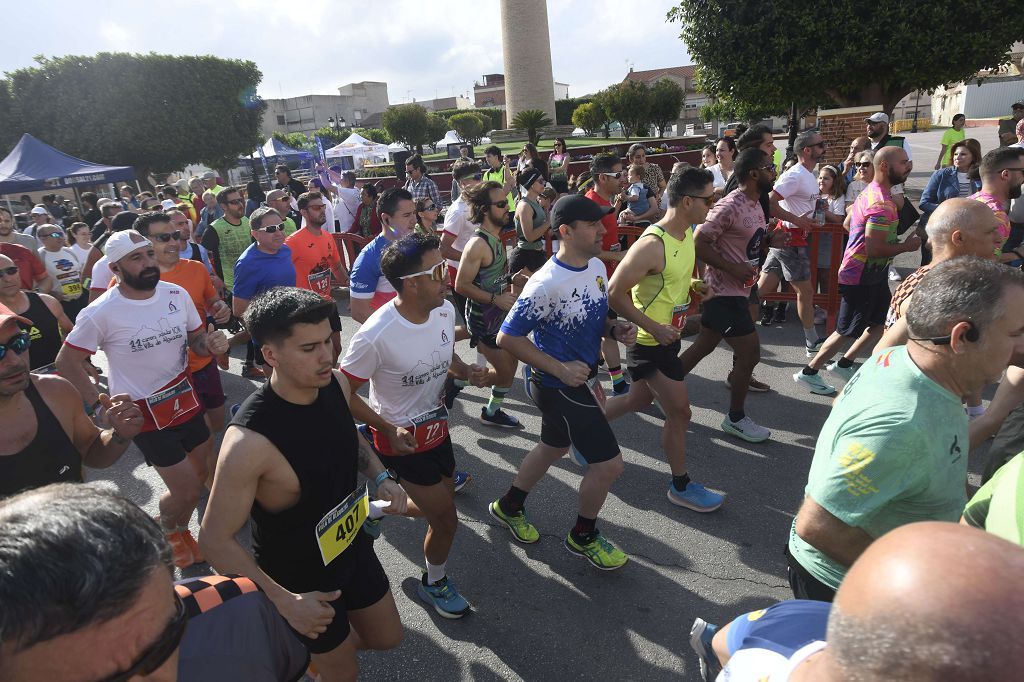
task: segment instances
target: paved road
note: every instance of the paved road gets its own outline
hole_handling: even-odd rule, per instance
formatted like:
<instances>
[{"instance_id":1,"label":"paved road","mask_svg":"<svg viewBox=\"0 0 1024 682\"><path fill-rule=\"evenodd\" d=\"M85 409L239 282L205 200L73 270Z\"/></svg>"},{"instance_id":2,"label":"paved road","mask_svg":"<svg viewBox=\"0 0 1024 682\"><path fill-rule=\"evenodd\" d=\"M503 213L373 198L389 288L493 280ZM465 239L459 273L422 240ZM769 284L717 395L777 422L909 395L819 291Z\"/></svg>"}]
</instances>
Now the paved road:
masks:
<instances>
[{"instance_id":1,"label":"paved road","mask_svg":"<svg viewBox=\"0 0 1024 682\"><path fill-rule=\"evenodd\" d=\"M582 472L567 459L556 465L527 499L532 519L543 535L540 543L527 547L512 543L509 533L487 514L486 504L506 491L519 462L538 437L539 417L517 380L505 405L524 422L523 431L508 432L481 425L476 418L487 394L474 388L464 391L451 415L457 462L475 478L458 496L460 526L448 569L475 612L461 621L446 621L425 608L414 594L421 568L423 522L389 518L376 549L388 573L407 634L400 649L361 655L364 679L499 680L597 679L694 680L699 678L686 636L695 615L718 623L789 596L782 553L793 515L799 505L817 434L830 409L831 399L811 394L792 382L791 375L805 363L801 332L793 314L789 324L760 329L764 356L756 375L773 386L771 394L750 394L747 413L773 430L772 441L752 446L723 434L719 427L729 394L722 382L731 364L731 355L720 347L687 378L694 416L686 439L694 478L729 494L725 506L714 514L702 515L672 506L665 497L670 478L659 447L662 421L656 409L620 419L614 427L628 465L602 512L600 528L632 557L626 568L606 574L565 551L560 542L575 520L575 494ZM133 447L113 468L89 473L89 480L106 480L154 515L163 484ZM256 387L240 377L240 349L236 349L230 372L222 374L231 405ZM940 133L910 136L918 168L931 168ZM340 302L346 343L354 331L345 300ZM977 483L980 452L971 459L972 482ZM900 266L914 268L914 254L905 254ZM464 359L474 357L464 342L457 349ZM923 185L928 174L921 170L911 179ZM188 575L199 574L206 566L187 570Z\"/></svg>"}]
</instances>

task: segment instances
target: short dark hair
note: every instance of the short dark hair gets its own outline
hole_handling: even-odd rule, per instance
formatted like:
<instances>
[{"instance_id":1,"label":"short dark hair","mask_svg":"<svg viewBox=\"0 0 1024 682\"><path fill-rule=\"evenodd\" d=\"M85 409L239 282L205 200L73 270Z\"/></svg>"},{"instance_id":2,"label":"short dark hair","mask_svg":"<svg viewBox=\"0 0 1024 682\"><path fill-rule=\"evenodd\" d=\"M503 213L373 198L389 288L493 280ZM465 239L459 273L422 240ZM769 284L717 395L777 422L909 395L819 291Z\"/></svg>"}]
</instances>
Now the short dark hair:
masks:
<instances>
[{"instance_id":1,"label":"short dark hair","mask_svg":"<svg viewBox=\"0 0 1024 682\"><path fill-rule=\"evenodd\" d=\"M491 205L490 198L490 191L494 189L501 189L503 185L495 181L484 181L473 185L462 192L462 196L469 205L470 211L469 221L476 225L482 225L486 213L489 209Z\"/></svg>"},{"instance_id":2,"label":"short dark hair","mask_svg":"<svg viewBox=\"0 0 1024 682\"><path fill-rule=\"evenodd\" d=\"M958 119L964 119L965 121L966 117L964 113L960 113L953 115L951 123L955 123Z\"/></svg>"},{"instance_id":3,"label":"short dark hair","mask_svg":"<svg viewBox=\"0 0 1024 682\"><path fill-rule=\"evenodd\" d=\"M378 214L386 214L390 216L394 215L401 201L406 200L413 201L411 193L404 189L404 188L389 188L380 194L377 203Z\"/></svg>"},{"instance_id":4,"label":"short dark hair","mask_svg":"<svg viewBox=\"0 0 1024 682\"><path fill-rule=\"evenodd\" d=\"M481 173L479 165L473 161L467 160L457 160L452 166L452 173L453 179L456 183L461 180Z\"/></svg>"},{"instance_id":5,"label":"short dark hair","mask_svg":"<svg viewBox=\"0 0 1024 682\"><path fill-rule=\"evenodd\" d=\"M422 158L419 154L415 154L406 159L405 164L406 166L410 166L414 169L417 169L424 173L427 173L427 168Z\"/></svg>"},{"instance_id":6,"label":"short dark hair","mask_svg":"<svg viewBox=\"0 0 1024 682\"><path fill-rule=\"evenodd\" d=\"M751 171L758 170L765 164L768 154L756 146L744 149L738 154L734 163L734 173L738 183L742 184L747 180L748 176Z\"/></svg>"},{"instance_id":7,"label":"short dark hair","mask_svg":"<svg viewBox=\"0 0 1024 682\"><path fill-rule=\"evenodd\" d=\"M424 235L418 232L413 232L390 244L382 253L380 262L381 272L396 291L402 292L404 281L401 277L414 273L422 269L422 256L429 251L439 249L440 245L439 237L432 235Z\"/></svg>"},{"instance_id":8,"label":"short dark hair","mask_svg":"<svg viewBox=\"0 0 1024 682\"><path fill-rule=\"evenodd\" d=\"M311 201L318 199L323 200L323 194L318 191L309 191L299 195L297 199L297 206L300 211L306 209Z\"/></svg>"},{"instance_id":9,"label":"short dark hair","mask_svg":"<svg viewBox=\"0 0 1024 682\"><path fill-rule=\"evenodd\" d=\"M288 338L296 324L317 324L329 318L336 310L336 305L333 301L325 299L310 290L287 286L272 288L255 296L250 302L243 316L246 328L250 331L253 341L259 345L270 343L278 343Z\"/></svg>"},{"instance_id":10,"label":"short dark hair","mask_svg":"<svg viewBox=\"0 0 1024 682\"><path fill-rule=\"evenodd\" d=\"M81 201L89 205L93 208L95 208L98 202L98 196L93 192L85 192L80 195Z\"/></svg>"},{"instance_id":11,"label":"short dark hair","mask_svg":"<svg viewBox=\"0 0 1024 682\"><path fill-rule=\"evenodd\" d=\"M365 190L372 200L376 200L379 194L379 191L377 187L374 183L365 183L360 189Z\"/></svg>"},{"instance_id":12,"label":"short dark hair","mask_svg":"<svg viewBox=\"0 0 1024 682\"><path fill-rule=\"evenodd\" d=\"M755 124L749 128L736 138L736 146L741 151L747 148L756 147L760 145L765 134L772 134L771 128L764 124Z\"/></svg>"},{"instance_id":13,"label":"short dark hair","mask_svg":"<svg viewBox=\"0 0 1024 682\"><path fill-rule=\"evenodd\" d=\"M502 156L502 152L500 148L496 145L491 145L486 147L484 151L485 156L488 155L498 156L500 159Z\"/></svg>"},{"instance_id":14,"label":"short dark hair","mask_svg":"<svg viewBox=\"0 0 1024 682\"><path fill-rule=\"evenodd\" d=\"M621 165L622 161L619 157L609 154L599 154L593 157L590 167L591 176L595 178L598 174L611 172L615 165Z\"/></svg>"},{"instance_id":15,"label":"short dark hair","mask_svg":"<svg viewBox=\"0 0 1024 682\"><path fill-rule=\"evenodd\" d=\"M275 175L278 173L283 172L287 174L290 179L291 177L291 172L288 166L284 164L279 164L275 166Z\"/></svg>"},{"instance_id":16,"label":"short dark hair","mask_svg":"<svg viewBox=\"0 0 1024 682\"><path fill-rule=\"evenodd\" d=\"M165 198L170 198L178 196L178 192L177 188L173 185L168 184L162 187L160 191L164 193Z\"/></svg>"},{"instance_id":17,"label":"short dark hair","mask_svg":"<svg viewBox=\"0 0 1024 682\"><path fill-rule=\"evenodd\" d=\"M736 141L733 137L729 136L722 136L717 139L715 143L717 152L717 144L720 142L725 142L731 153L735 157L737 150L737 145Z\"/></svg>"},{"instance_id":18,"label":"short dark hair","mask_svg":"<svg viewBox=\"0 0 1024 682\"><path fill-rule=\"evenodd\" d=\"M9 215L13 220L13 212L6 207L7 206L0 205L0 212L3 212Z\"/></svg>"},{"instance_id":19,"label":"short dark hair","mask_svg":"<svg viewBox=\"0 0 1024 682\"><path fill-rule=\"evenodd\" d=\"M121 204L115 202L111 202L103 205L101 209L101 213L102 217L107 218L111 217L117 213L109 213L112 211L120 211L122 208Z\"/></svg>"},{"instance_id":20,"label":"short dark hair","mask_svg":"<svg viewBox=\"0 0 1024 682\"><path fill-rule=\"evenodd\" d=\"M342 173L340 177L342 181L354 186L356 179L356 175L352 170L347 170Z\"/></svg>"},{"instance_id":21,"label":"short dark hair","mask_svg":"<svg viewBox=\"0 0 1024 682\"><path fill-rule=\"evenodd\" d=\"M1015 166L1020 163L1019 159L1024 153L1024 148L1018 147L1000 147L992 150L985 154L980 163L980 176L983 178L992 176L1011 166Z\"/></svg>"},{"instance_id":22,"label":"short dark hair","mask_svg":"<svg viewBox=\"0 0 1024 682\"><path fill-rule=\"evenodd\" d=\"M132 229L147 237L149 236L151 224L161 222L170 222L169 216L162 211L148 211L140 214L135 220L132 225Z\"/></svg>"},{"instance_id":23,"label":"short dark hair","mask_svg":"<svg viewBox=\"0 0 1024 682\"><path fill-rule=\"evenodd\" d=\"M275 215L283 220L283 218L277 210L271 207L261 206L253 211L249 218L251 230L257 230L261 229L264 218L271 214Z\"/></svg>"},{"instance_id":24,"label":"short dark hair","mask_svg":"<svg viewBox=\"0 0 1024 682\"><path fill-rule=\"evenodd\" d=\"M173 572L170 548L156 522L148 514L117 493L95 484L61 483L24 492L0 502L0 605L0 643L16 652L122 615L134 605L155 571Z\"/></svg>"},{"instance_id":25,"label":"short dark hair","mask_svg":"<svg viewBox=\"0 0 1024 682\"><path fill-rule=\"evenodd\" d=\"M237 186L227 186L217 193L216 198L218 205L227 205L228 197L233 193L237 193L241 194L241 189Z\"/></svg>"},{"instance_id":26,"label":"short dark hair","mask_svg":"<svg viewBox=\"0 0 1024 682\"><path fill-rule=\"evenodd\" d=\"M667 183L666 193L668 198L668 204L674 208L685 195L692 195L705 189L707 185L713 183L713 174L706 169L700 169L693 166L678 173L671 175Z\"/></svg>"}]
</instances>

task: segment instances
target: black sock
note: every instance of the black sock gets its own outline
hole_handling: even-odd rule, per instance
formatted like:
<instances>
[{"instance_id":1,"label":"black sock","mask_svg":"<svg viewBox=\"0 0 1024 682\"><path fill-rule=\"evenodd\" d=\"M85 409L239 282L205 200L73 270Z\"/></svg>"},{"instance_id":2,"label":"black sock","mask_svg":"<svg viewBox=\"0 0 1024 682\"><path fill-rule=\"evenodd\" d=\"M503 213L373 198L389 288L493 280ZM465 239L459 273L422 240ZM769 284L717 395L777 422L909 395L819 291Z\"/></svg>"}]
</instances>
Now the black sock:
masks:
<instances>
[{"instance_id":1,"label":"black sock","mask_svg":"<svg viewBox=\"0 0 1024 682\"><path fill-rule=\"evenodd\" d=\"M571 532L574 540L583 540L589 543L596 530L596 519L589 519L578 515L576 524Z\"/></svg>"},{"instance_id":2,"label":"black sock","mask_svg":"<svg viewBox=\"0 0 1024 682\"><path fill-rule=\"evenodd\" d=\"M844 356L838 360L837 366L841 368L849 368L853 366L854 362Z\"/></svg>"},{"instance_id":3,"label":"black sock","mask_svg":"<svg viewBox=\"0 0 1024 682\"><path fill-rule=\"evenodd\" d=\"M509 514L518 514L522 512L525 500L529 492L517 488L513 485L505 495L499 501L499 506L504 513Z\"/></svg>"},{"instance_id":4,"label":"black sock","mask_svg":"<svg viewBox=\"0 0 1024 682\"><path fill-rule=\"evenodd\" d=\"M679 492L683 492L690 481L688 474L684 474L680 476L673 476L672 479L673 487Z\"/></svg>"},{"instance_id":5,"label":"black sock","mask_svg":"<svg viewBox=\"0 0 1024 682\"><path fill-rule=\"evenodd\" d=\"M817 375L818 370L812 368L808 365L803 368L802 374L809 376Z\"/></svg>"},{"instance_id":6,"label":"black sock","mask_svg":"<svg viewBox=\"0 0 1024 682\"><path fill-rule=\"evenodd\" d=\"M745 411L743 410L736 411L730 410L728 413L728 417L731 422L735 423L741 421L745 416Z\"/></svg>"}]
</instances>

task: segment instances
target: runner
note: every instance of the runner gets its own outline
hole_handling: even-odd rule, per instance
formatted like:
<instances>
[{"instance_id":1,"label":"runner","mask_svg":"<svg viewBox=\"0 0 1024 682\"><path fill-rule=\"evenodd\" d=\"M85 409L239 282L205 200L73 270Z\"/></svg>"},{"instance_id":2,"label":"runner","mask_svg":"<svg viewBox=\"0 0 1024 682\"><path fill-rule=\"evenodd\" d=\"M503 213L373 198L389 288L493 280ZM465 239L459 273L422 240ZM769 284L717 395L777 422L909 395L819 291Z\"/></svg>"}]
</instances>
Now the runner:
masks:
<instances>
[{"instance_id":1,"label":"runner","mask_svg":"<svg viewBox=\"0 0 1024 682\"><path fill-rule=\"evenodd\" d=\"M331 295L331 278L332 274L343 287L348 285L348 274L332 235L323 229L326 222L325 204L323 196L318 192L307 192L298 196L298 207L304 220L302 228L287 238L285 243L290 249L295 272L295 286L313 291L326 300L334 301ZM337 310L331 318L332 340L336 360L341 351L341 320Z\"/></svg>"},{"instance_id":2,"label":"runner","mask_svg":"<svg viewBox=\"0 0 1024 682\"><path fill-rule=\"evenodd\" d=\"M518 177L522 189L520 201L516 208L514 221L518 237L517 244L509 259L509 268L511 272L518 272L524 268L531 273L537 272L547 259L544 238L550 228L550 222L539 200L541 193L545 188L544 178L538 169L529 168Z\"/></svg>"},{"instance_id":3,"label":"runner","mask_svg":"<svg viewBox=\"0 0 1024 682\"><path fill-rule=\"evenodd\" d=\"M110 286L110 282L114 279L114 275L109 265L109 259L106 254L95 262L90 273L89 296L89 303L91 303L102 295ZM126 211L116 214L111 221L111 234L121 231L132 229L133 225L139 214L131 211Z\"/></svg>"},{"instance_id":4,"label":"runner","mask_svg":"<svg viewBox=\"0 0 1024 682\"><path fill-rule=\"evenodd\" d=\"M624 465L619 446L605 416L596 379L602 339L609 334L627 345L635 341L635 328L630 323L614 321L607 316L606 270L600 259L604 228L601 219L611 211L580 195L567 195L556 201L550 217L559 237L559 250L527 283L497 335L499 345L528 366L526 390L543 414L540 441L525 457L508 493L488 506L489 513L507 526L515 539L523 543L536 543L541 537L526 515L523 502L554 462L566 454L571 444L589 463L579 489L578 520L563 542L566 548L602 570L613 570L627 564L628 556L609 542L596 528L596 520L612 485L622 472ZM489 191L500 197L500 185Z\"/></svg>"},{"instance_id":5,"label":"runner","mask_svg":"<svg viewBox=\"0 0 1024 682\"><path fill-rule=\"evenodd\" d=\"M202 234L201 243L211 256L216 274L222 279L228 292L232 291L234 265L241 254L250 243L250 231L249 220L244 214L245 201L238 187L223 188L217 195L217 203L224 212L223 216L213 221Z\"/></svg>"},{"instance_id":6,"label":"runner","mask_svg":"<svg viewBox=\"0 0 1024 682\"><path fill-rule=\"evenodd\" d=\"M49 293L58 300L71 322L76 318L77 314L87 303L87 295L84 295L82 276L83 263L67 244L67 235L63 229L54 225L43 225L37 233L37 237L43 245L36 251L50 278L53 288Z\"/></svg>"},{"instance_id":7,"label":"runner","mask_svg":"<svg viewBox=\"0 0 1024 682\"><path fill-rule=\"evenodd\" d=\"M426 570L417 588L419 596L445 618L460 618L471 608L447 576L446 566L458 521L453 500L455 460L448 428L448 413L441 401L448 373L482 386L487 370L466 365L454 353L455 309L447 299L447 265L440 254L438 237L411 233L388 247L382 255L381 268L398 295L372 314L354 335L340 366L353 394L369 381L369 404L373 418L361 430L386 468L395 473L414 504L417 516L425 516L428 526L424 544ZM409 449L396 450L391 435L400 430L408 440Z\"/></svg>"},{"instance_id":8,"label":"runner","mask_svg":"<svg viewBox=\"0 0 1024 682\"><path fill-rule=\"evenodd\" d=\"M477 228L462 254L456 279L456 290L467 299L465 317L471 337L471 346L477 348L491 365L485 385L492 386L490 400L481 410L480 421L503 428L520 428L519 420L500 409L505 397L510 390L518 362L514 356L499 347L496 336L506 315L516 300L515 294L508 290L510 283L505 246L501 238L502 227L507 222L508 202L501 185L493 180L476 184L464 192L470 213L469 219Z\"/></svg>"},{"instance_id":9,"label":"runner","mask_svg":"<svg viewBox=\"0 0 1024 682\"><path fill-rule=\"evenodd\" d=\"M667 495L670 503L700 512L712 512L722 505L726 496L707 490L702 484L692 481L688 473L685 445L686 432L691 416L684 369L679 356L680 338L692 292L706 295L710 290L706 284L692 278L695 260L695 249L690 227L703 222L714 199L713 177L710 171L691 168L670 176L667 188L668 208L662 220L646 229L617 267L609 285L610 304L625 318L639 327L635 344L629 348L627 359L633 386L627 396L608 403L607 416L610 421L626 413L642 409L656 399L665 416L661 442L673 477Z\"/></svg>"},{"instance_id":10,"label":"runner","mask_svg":"<svg viewBox=\"0 0 1024 682\"><path fill-rule=\"evenodd\" d=\"M325 680L354 680L358 674L357 649L391 649L402 640L402 627L387 578L373 550L371 536L358 530L367 517L365 489L357 487L357 471L376 482L378 497L392 502L385 512L405 513L407 496L370 450L360 444L352 416L371 412L358 396L350 395L342 375L333 371L330 319L334 305L309 291L281 286L253 298L245 312L245 323L274 370L270 379L245 400L226 432L202 530L202 547L218 572L244 575L260 586L313 656L314 664ZM251 515L254 556L244 549L234 537L246 524Z\"/></svg>"},{"instance_id":11,"label":"runner","mask_svg":"<svg viewBox=\"0 0 1024 682\"><path fill-rule=\"evenodd\" d=\"M186 363L186 347L200 355L221 354L229 349L223 332L207 330L186 289L160 280L160 273L152 243L135 230L114 233L107 242L106 253L120 282L80 313L77 325L65 340L57 359L57 371L77 388L91 413L100 406L97 391L90 381L82 362L101 348L109 363L109 385L112 393L128 394L143 412L144 426L134 440L148 464L153 465L169 489L159 500L160 522L173 550L175 565L183 568L203 560L188 525L202 489L210 433Z\"/></svg>"},{"instance_id":12,"label":"runner","mask_svg":"<svg viewBox=\"0 0 1024 682\"><path fill-rule=\"evenodd\" d=\"M9 257L0 254L0 303L20 317L19 326L28 333L32 345L29 349L29 367L34 371L49 373L60 349L63 335L71 331L73 324L67 316L58 301L51 296L21 289L19 269ZM24 322L26 318L32 322Z\"/></svg>"},{"instance_id":13,"label":"runner","mask_svg":"<svg viewBox=\"0 0 1024 682\"><path fill-rule=\"evenodd\" d=\"M412 232L415 226L415 206L411 195L406 189L392 188L381 193L377 205L382 227L381 233L362 249L353 264L350 280L350 315L355 322L362 324L373 312L395 297L395 290L383 275L380 266L381 254L389 244Z\"/></svg>"}]
</instances>

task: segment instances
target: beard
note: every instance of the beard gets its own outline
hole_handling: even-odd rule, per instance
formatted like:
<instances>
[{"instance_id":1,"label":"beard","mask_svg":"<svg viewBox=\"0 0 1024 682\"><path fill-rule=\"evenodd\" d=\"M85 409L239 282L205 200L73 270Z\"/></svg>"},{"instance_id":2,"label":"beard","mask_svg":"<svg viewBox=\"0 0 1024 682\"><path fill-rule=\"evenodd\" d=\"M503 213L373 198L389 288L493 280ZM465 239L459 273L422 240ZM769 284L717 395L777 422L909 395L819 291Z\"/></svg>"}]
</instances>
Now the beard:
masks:
<instances>
[{"instance_id":1,"label":"beard","mask_svg":"<svg viewBox=\"0 0 1024 682\"><path fill-rule=\"evenodd\" d=\"M126 272L122 271L121 276L123 282L133 289L147 291L155 289L160 280L160 272L158 267L145 268L136 275L130 275Z\"/></svg>"},{"instance_id":2,"label":"beard","mask_svg":"<svg viewBox=\"0 0 1024 682\"><path fill-rule=\"evenodd\" d=\"M895 185L900 184L905 182L909 176L909 172L901 174L893 168L889 168L887 175L890 185Z\"/></svg>"},{"instance_id":3,"label":"beard","mask_svg":"<svg viewBox=\"0 0 1024 682\"><path fill-rule=\"evenodd\" d=\"M1024 186L1020 185L1011 186L1008 191L1008 197L1012 200L1020 198L1022 195L1022 189L1024 189Z\"/></svg>"}]
</instances>

